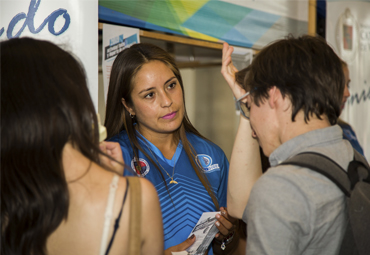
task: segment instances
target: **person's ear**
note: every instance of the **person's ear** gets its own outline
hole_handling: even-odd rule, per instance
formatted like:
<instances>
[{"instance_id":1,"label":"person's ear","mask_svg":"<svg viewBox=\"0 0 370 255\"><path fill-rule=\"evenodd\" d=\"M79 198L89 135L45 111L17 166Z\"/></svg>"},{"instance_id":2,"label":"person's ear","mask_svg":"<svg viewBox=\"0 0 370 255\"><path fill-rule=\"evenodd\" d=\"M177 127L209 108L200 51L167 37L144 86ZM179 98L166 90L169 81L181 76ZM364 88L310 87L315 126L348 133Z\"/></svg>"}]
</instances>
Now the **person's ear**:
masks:
<instances>
[{"instance_id":1,"label":"person's ear","mask_svg":"<svg viewBox=\"0 0 370 255\"><path fill-rule=\"evenodd\" d=\"M276 108L276 107L278 103L279 99L283 98L282 97L280 90L275 86L274 86L269 90L268 94L269 93L268 103L271 108Z\"/></svg>"},{"instance_id":2,"label":"person's ear","mask_svg":"<svg viewBox=\"0 0 370 255\"><path fill-rule=\"evenodd\" d=\"M121 101L126 110L131 114L129 115L136 115L134 109L128 105L124 98L122 98Z\"/></svg>"}]
</instances>

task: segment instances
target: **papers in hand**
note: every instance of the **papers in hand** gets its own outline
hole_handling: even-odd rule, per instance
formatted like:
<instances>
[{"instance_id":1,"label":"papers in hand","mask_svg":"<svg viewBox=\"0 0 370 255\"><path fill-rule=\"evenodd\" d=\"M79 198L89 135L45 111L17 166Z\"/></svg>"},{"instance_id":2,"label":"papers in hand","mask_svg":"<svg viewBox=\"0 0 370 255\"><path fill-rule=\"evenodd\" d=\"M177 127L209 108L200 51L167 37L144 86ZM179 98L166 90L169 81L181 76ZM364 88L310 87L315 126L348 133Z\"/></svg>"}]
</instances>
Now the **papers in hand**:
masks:
<instances>
[{"instance_id":1,"label":"papers in hand","mask_svg":"<svg viewBox=\"0 0 370 255\"><path fill-rule=\"evenodd\" d=\"M216 225L215 227L216 217L215 219L216 214L220 214L220 212L206 212L202 214L202 215L188 237L194 234L196 237L196 242L185 251L179 252L172 252L173 255L203 255L207 250L213 239L218 232Z\"/></svg>"}]
</instances>

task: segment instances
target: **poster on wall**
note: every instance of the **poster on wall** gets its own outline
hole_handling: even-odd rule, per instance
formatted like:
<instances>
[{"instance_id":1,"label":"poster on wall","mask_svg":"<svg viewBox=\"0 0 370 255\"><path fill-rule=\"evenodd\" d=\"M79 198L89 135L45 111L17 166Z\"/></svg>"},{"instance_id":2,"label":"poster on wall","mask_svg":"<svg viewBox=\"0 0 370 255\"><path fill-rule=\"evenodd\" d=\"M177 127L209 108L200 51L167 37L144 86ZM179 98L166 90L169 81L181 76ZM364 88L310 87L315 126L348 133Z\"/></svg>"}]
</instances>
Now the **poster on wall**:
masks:
<instances>
[{"instance_id":1,"label":"poster on wall","mask_svg":"<svg viewBox=\"0 0 370 255\"><path fill-rule=\"evenodd\" d=\"M297 35L307 33L308 11L307 13L308 0L290 1L292 0L266 1L216 0L183 1L165 0L137 1L123 1L99 0L99 20L117 24L133 26L138 28L165 32L213 42L225 41L232 45L236 46L259 49L272 41L282 38L290 33Z\"/></svg>"},{"instance_id":2,"label":"poster on wall","mask_svg":"<svg viewBox=\"0 0 370 255\"><path fill-rule=\"evenodd\" d=\"M66 50L72 53L83 63L87 76L90 93L96 110L98 106L98 0L18 0L0 0L0 41L20 37L32 37L38 39L51 41Z\"/></svg>"},{"instance_id":3,"label":"poster on wall","mask_svg":"<svg viewBox=\"0 0 370 255\"><path fill-rule=\"evenodd\" d=\"M111 69L114 61L117 55L124 49L129 47L134 44L139 43L139 29L130 28L128 27L111 25L107 24L103 24L103 29L102 52L102 66L104 85L104 89L105 101L106 103L110 76Z\"/></svg>"},{"instance_id":4,"label":"poster on wall","mask_svg":"<svg viewBox=\"0 0 370 255\"><path fill-rule=\"evenodd\" d=\"M328 0L327 5L326 34L326 38L336 52L348 65L351 80L349 90L351 95L347 100L345 107L342 113L341 118L352 126L355 132L359 142L364 151L365 157L370 161L370 69L370 0L354 1Z\"/></svg>"}]
</instances>

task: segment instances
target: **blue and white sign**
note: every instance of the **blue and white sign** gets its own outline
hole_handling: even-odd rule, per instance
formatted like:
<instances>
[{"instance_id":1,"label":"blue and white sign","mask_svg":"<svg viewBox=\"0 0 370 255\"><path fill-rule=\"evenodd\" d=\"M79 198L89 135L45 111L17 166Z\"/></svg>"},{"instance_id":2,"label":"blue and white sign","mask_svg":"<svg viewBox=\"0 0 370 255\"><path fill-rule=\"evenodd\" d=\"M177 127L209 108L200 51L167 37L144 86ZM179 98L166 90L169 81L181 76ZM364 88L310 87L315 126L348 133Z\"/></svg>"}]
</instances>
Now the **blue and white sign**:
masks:
<instances>
[{"instance_id":1,"label":"blue and white sign","mask_svg":"<svg viewBox=\"0 0 370 255\"><path fill-rule=\"evenodd\" d=\"M31 37L51 41L58 45L64 49L71 52L80 59L84 66L87 75L90 92L92 98L96 109L98 105L98 0L0 0L0 41L18 37Z\"/></svg>"}]
</instances>

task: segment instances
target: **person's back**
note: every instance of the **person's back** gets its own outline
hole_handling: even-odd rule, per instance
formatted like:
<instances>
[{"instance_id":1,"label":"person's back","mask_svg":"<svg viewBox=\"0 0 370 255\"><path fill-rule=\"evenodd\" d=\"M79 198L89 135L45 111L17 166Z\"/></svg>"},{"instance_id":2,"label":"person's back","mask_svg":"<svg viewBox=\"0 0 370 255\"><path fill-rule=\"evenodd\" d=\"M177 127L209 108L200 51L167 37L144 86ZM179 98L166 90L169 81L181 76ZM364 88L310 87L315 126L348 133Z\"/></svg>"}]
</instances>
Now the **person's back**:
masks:
<instances>
[{"instance_id":1,"label":"person's back","mask_svg":"<svg viewBox=\"0 0 370 255\"><path fill-rule=\"evenodd\" d=\"M267 229L270 235L251 235L252 241L248 243L247 249L250 254L300 254L304 255L329 254L337 254L346 228L347 220L345 197L342 191L330 180L324 176L309 169L290 165L279 165L279 163L299 153L309 151L321 153L334 160L346 170L349 163L353 157L353 151L351 146L348 142L341 139L341 129L337 126L327 128L309 132L294 138L284 143L269 156L271 168L259 179L253 187L243 218L248 221L248 230L251 234L254 230L258 233ZM264 252L260 253L263 246ZM259 208L262 204L264 209Z\"/></svg>"},{"instance_id":2,"label":"person's back","mask_svg":"<svg viewBox=\"0 0 370 255\"><path fill-rule=\"evenodd\" d=\"M142 179L129 179L141 185L141 215L136 211L131 214L131 191L136 185L127 183L127 178L122 177L123 167L122 153L118 144L105 142L99 144L98 124L94 107L90 98L83 69L77 61L68 53L51 43L28 38L18 38L1 42L1 171L1 220L2 224L1 247L1 254L56 254L129 254L128 245L130 240L136 240L141 249L141 254L163 254L163 231L160 208L156 190L150 182ZM129 227L132 222L131 218L135 213L141 226L141 236L130 236Z\"/></svg>"},{"instance_id":3,"label":"person's back","mask_svg":"<svg viewBox=\"0 0 370 255\"><path fill-rule=\"evenodd\" d=\"M52 233L47 242L47 250L49 254L57 255L70 254L100 254L100 250L106 251L112 237L115 221L119 216L122 207L122 213L119 222L119 228L113 240L114 244L110 249L109 254L129 254L129 245L130 207L132 191L127 185L127 178L120 177L115 173L107 171L103 168L96 164L92 163L77 150L68 145L66 145L63 162L69 191L70 201L69 205L68 218L60 224L58 228ZM140 178L140 183L142 196L142 201L141 205L142 209L141 226L141 240L145 240L145 244L142 248L142 254L162 254L163 247L161 238L153 238L153 236L160 236L161 223L156 191L149 181ZM109 229L106 242L102 241L104 222L109 195L111 191L111 186L117 187L117 191L113 191L114 197L111 217L109 223ZM145 212L150 212L150 217L147 216ZM115 177L118 180L113 184Z\"/></svg>"}]
</instances>

